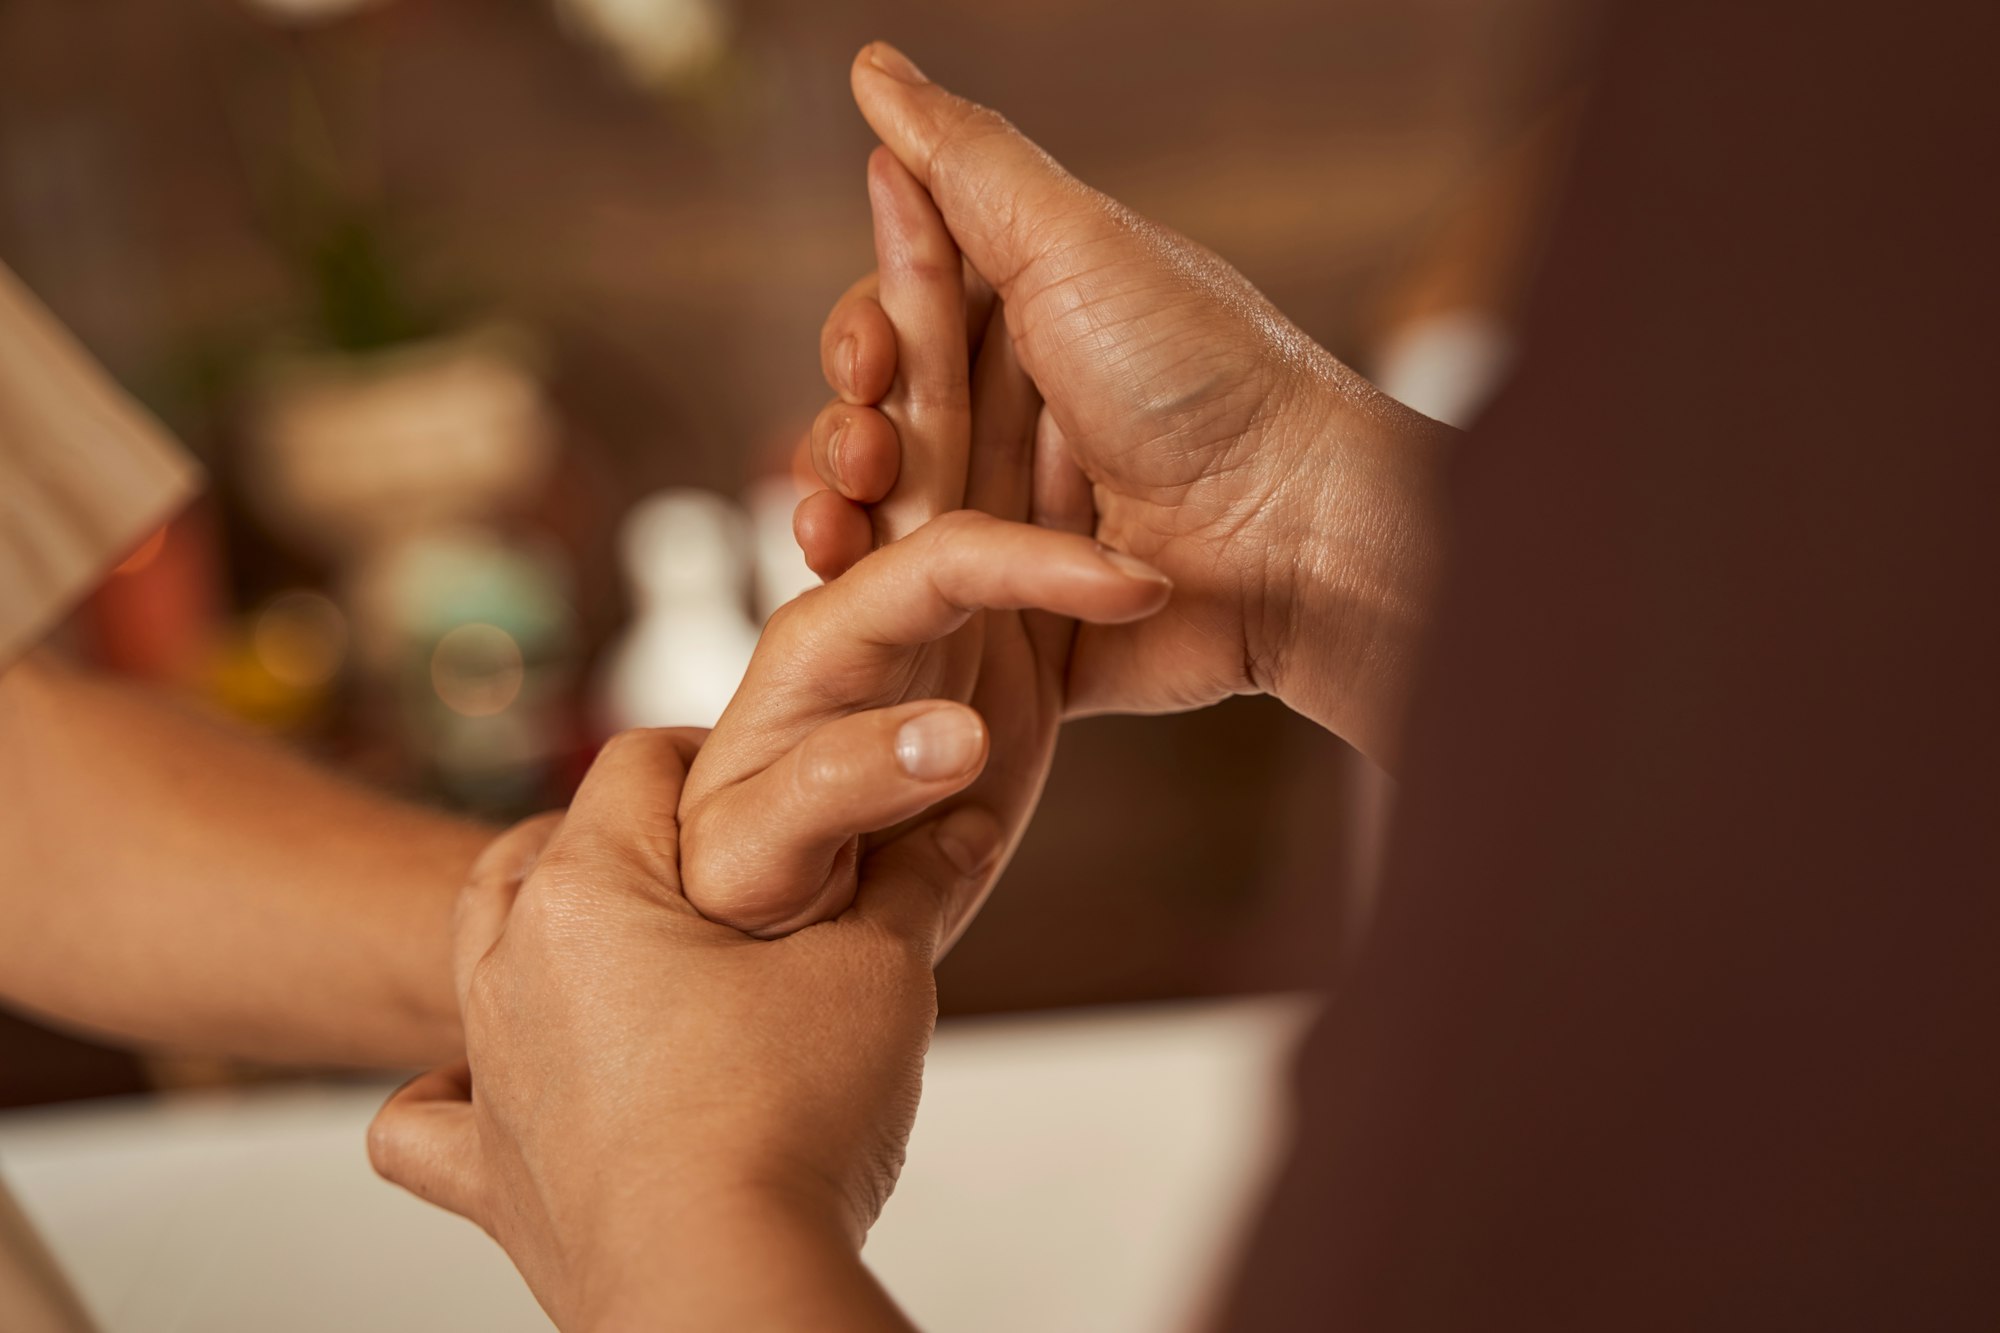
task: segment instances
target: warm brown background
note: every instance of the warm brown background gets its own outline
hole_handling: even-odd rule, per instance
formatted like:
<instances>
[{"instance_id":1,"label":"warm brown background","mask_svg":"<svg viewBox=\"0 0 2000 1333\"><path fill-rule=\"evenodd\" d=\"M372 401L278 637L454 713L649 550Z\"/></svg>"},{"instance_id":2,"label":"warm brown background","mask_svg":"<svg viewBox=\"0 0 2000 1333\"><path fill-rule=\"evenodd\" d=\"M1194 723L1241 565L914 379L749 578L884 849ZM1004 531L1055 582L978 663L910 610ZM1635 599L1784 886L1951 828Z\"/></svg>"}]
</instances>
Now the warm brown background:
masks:
<instances>
[{"instance_id":1,"label":"warm brown background","mask_svg":"<svg viewBox=\"0 0 2000 1333\"><path fill-rule=\"evenodd\" d=\"M1363 364L1384 323L1463 226L1463 205L1488 165L1568 80L1556 0L1234 0L1230 3L1021 0L1008 4L754 0L735 5L731 56L701 87L667 96L635 91L598 52L564 37L546 0L409 0L304 36L273 27L230 0L0 0L0 254L209 460L227 490L231 422L214 387L244 355L296 322L303 297L259 214L257 165L279 131L289 70L341 91L327 102L336 141L361 145L411 287L439 310L489 312L523 321L545 338L574 483L609 509L665 483L737 489L783 454L820 402L815 331L828 304L870 261L862 167L870 139L845 94L848 58L867 38L893 38L939 80L999 107L1081 176L1223 253L1319 340ZM1262 700L1177 719L1091 721L1069 732L1039 822L984 918L942 973L945 1007L960 1012L1297 985L1337 942L1343 859L1343 747ZM82 1090L90 1081L53 1079L56 1057L0 1046L0 1103ZM600 548L578 552L585 568L611 579Z\"/></svg>"}]
</instances>

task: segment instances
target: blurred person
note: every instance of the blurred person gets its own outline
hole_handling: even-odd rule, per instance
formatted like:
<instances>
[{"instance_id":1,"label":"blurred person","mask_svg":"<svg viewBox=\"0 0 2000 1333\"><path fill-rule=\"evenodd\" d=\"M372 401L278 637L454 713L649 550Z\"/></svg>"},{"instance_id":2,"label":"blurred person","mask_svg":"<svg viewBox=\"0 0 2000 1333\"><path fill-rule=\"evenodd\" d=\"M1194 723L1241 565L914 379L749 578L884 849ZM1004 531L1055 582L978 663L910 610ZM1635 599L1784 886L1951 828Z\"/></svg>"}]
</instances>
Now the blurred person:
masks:
<instances>
[{"instance_id":1,"label":"blurred person","mask_svg":"<svg viewBox=\"0 0 2000 1333\"><path fill-rule=\"evenodd\" d=\"M32 648L56 619L190 495L194 467L6 270L0 267L0 754L0 1001L54 1023L132 1043L279 1060L404 1066L447 1058L461 1048L448 953L455 892L493 831L375 797L160 695L76 670ZM31 1329L80 1327L81 1312L12 1207L0 1201L0 1324Z\"/></svg>"},{"instance_id":2,"label":"blurred person","mask_svg":"<svg viewBox=\"0 0 2000 1333\"><path fill-rule=\"evenodd\" d=\"M2000 1080L1988 1053L2000 1007L1994 595L2000 462L1985 401L2000 219L1983 161L1994 96L1981 64L1999 34L1991 7L1937 2L1898 13L1892 40L1874 8L1634 4L1608 16L1599 86L1512 383L1469 443L1389 402L1300 334L1219 260L1082 186L993 114L950 95L880 44L856 60L854 92L872 128L933 199L972 267L1003 303L1006 336L1092 489L1098 533L1174 578L1166 610L1130 625L1079 628L1065 686L1070 711L1176 709L1251 690L1274 693L1404 775L1382 905L1359 959L1326 977L1335 1002L1299 1061L1298 1138L1225 1320L1228 1328L1991 1328L2000 1318L1988 1251L2000 1228ZM459 937L469 1065L415 1085L384 1108L371 1141L384 1172L499 1234L565 1328L907 1328L855 1252L890 1183L917 1094L938 913L899 914L909 883L951 875L910 843L865 862L849 913L777 941L748 943L686 910L671 803L635 829L579 804L537 858L486 867ZM838 576L880 540L868 510L909 456L883 403L907 349L865 282L832 315L822 351L837 401L814 432L813 460L840 497L806 535L815 567ZM678 1020L685 996L719 997L738 1035ZM818 1004L766 1003L771 978L804 975ZM612 923L574 968L574 918ZM726 1075L747 1092L721 1106L704 1090ZM860 937L882 951L871 968L838 947Z\"/></svg>"},{"instance_id":3,"label":"blurred person","mask_svg":"<svg viewBox=\"0 0 2000 1333\"><path fill-rule=\"evenodd\" d=\"M392 1065L436 1061L460 1045L447 965L453 894L492 830L368 794L166 696L77 669L34 646L56 619L188 498L198 481L193 465L6 270L0 268L0 751L0 999L60 1023L139 1042L274 1059Z\"/></svg>"}]
</instances>

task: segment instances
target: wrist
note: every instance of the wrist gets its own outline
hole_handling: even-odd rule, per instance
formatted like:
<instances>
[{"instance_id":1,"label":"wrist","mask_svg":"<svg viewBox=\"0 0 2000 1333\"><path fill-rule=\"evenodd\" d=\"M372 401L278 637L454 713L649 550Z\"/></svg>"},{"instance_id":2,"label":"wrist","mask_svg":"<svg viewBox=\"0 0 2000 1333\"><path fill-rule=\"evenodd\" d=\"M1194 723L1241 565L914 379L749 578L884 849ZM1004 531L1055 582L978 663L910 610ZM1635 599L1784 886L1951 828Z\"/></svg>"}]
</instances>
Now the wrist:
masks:
<instances>
[{"instance_id":1,"label":"wrist","mask_svg":"<svg viewBox=\"0 0 2000 1333\"><path fill-rule=\"evenodd\" d=\"M496 835L490 828L427 816L399 831L407 888L394 899L395 921L386 946L394 960L392 999L394 1026L401 1035L384 1062L407 1065L437 1065L457 1060L464 1052L463 1024L453 973L452 946L459 895L477 860Z\"/></svg>"},{"instance_id":2,"label":"wrist","mask_svg":"<svg viewBox=\"0 0 2000 1333\"><path fill-rule=\"evenodd\" d=\"M1409 688L1434 614L1446 554L1448 465L1460 433L1392 401L1345 366L1322 354L1323 363L1294 372L1272 419L1282 441L1269 451L1284 471L1273 478L1264 635L1252 648L1261 688L1393 770Z\"/></svg>"},{"instance_id":3,"label":"wrist","mask_svg":"<svg viewBox=\"0 0 2000 1333\"><path fill-rule=\"evenodd\" d=\"M649 1208L601 1218L573 1263L578 1288L570 1317L557 1319L562 1329L606 1333L730 1328L856 1330L906 1327L859 1258L859 1239L844 1206L830 1191L768 1182L734 1182L654 1193L672 1202L663 1210Z\"/></svg>"}]
</instances>

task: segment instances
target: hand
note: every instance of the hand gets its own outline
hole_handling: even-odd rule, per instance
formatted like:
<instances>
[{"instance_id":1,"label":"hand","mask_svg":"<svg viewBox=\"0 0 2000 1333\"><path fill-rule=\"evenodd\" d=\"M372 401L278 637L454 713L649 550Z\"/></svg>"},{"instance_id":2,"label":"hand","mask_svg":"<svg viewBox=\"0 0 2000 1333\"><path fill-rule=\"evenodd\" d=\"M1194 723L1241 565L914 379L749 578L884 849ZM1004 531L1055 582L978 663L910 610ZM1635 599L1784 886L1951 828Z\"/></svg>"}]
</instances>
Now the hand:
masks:
<instances>
[{"instance_id":1,"label":"hand","mask_svg":"<svg viewBox=\"0 0 2000 1333\"><path fill-rule=\"evenodd\" d=\"M520 825L482 857L459 901L454 966L469 1063L422 1076L392 1097L370 1128L370 1157L383 1176L481 1225L505 1247L560 1328L905 1327L857 1260L859 1243L893 1186L918 1100L922 1062L936 1012L931 965L949 920L998 854L1002 835L992 817L970 808L929 820L869 853L854 902L841 916L777 941L755 941L698 915L679 893L676 805L700 732L642 731L615 738L593 767L569 812ZM745 831L782 836L782 825L766 820Z\"/></svg>"},{"instance_id":2,"label":"hand","mask_svg":"<svg viewBox=\"0 0 2000 1333\"><path fill-rule=\"evenodd\" d=\"M1124 622L1158 611L1170 589L1160 573L1076 535L1090 527L1089 496L1075 467L1034 436L1041 402L1003 335L986 339L968 380L969 335L959 255L929 198L885 150L876 150L868 168L882 272L880 307L904 352L882 408L903 443L900 473L855 533L857 562L835 581L783 607L767 626L746 676L690 773L681 809L686 897L710 918L760 935L780 934L840 912L852 897L861 842L854 834L889 828L959 792L1000 819L1009 852L1032 811L1051 761L1075 621ZM788 811L829 783L849 794L825 826ZM844 516L847 503L825 491L800 506L799 529L809 535L828 501ZM772 812L788 835L779 845L742 836L744 828Z\"/></svg>"},{"instance_id":3,"label":"hand","mask_svg":"<svg viewBox=\"0 0 2000 1333\"><path fill-rule=\"evenodd\" d=\"M1060 718L1061 680L1076 617L1104 624L1156 613L1171 589L1158 572L1080 536L967 510L946 515L865 558L834 582L803 595L772 616L738 691L694 764L681 805L687 898L708 917L759 934L776 935L840 913L854 896L861 833L889 828L957 793L999 822L1005 843L978 892L996 878L1040 795ZM906 695L931 645L955 637L972 651L975 674L967 703ZM1027 478L1016 468L1011 481L981 488L980 503L1005 514L1028 511ZM956 904L947 943L977 907L977 894ZM759 837L759 826L783 830L783 837Z\"/></svg>"},{"instance_id":4,"label":"hand","mask_svg":"<svg viewBox=\"0 0 2000 1333\"><path fill-rule=\"evenodd\" d=\"M1202 706L1233 693L1272 692L1380 759L1392 750L1410 663L1426 625L1441 554L1442 468L1456 434L1384 397L1284 319L1241 275L1210 253L1080 184L996 115L928 83L898 51L878 43L863 51L852 71L856 102L887 147L929 191L970 265L1002 299L1005 333L1047 406L1041 431L1074 457L1092 486L1098 540L1152 562L1176 583L1166 614L1129 626L1080 628L1067 680L1069 712L1168 711ZM825 482L856 505L874 503L897 473L895 423L872 411L896 377L900 347L866 281L835 307L822 335L823 370L839 397L814 426L813 462ZM816 568L835 572L855 547L860 509L803 533ZM844 423L839 453L824 446Z\"/></svg>"}]
</instances>

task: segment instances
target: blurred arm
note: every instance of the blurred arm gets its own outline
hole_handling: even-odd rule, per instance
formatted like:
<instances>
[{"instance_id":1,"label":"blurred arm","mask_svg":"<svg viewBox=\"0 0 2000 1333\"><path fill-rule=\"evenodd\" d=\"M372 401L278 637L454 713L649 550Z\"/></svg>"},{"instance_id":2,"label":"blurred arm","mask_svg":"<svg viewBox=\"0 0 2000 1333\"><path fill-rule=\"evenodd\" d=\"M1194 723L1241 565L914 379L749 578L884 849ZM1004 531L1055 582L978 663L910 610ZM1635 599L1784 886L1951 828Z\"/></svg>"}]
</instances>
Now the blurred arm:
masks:
<instances>
[{"instance_id":1,"label":"blurred arm","mask_svg":"<svg viewBox=\"0 0 2000 1333\"><path fill-rule=\"evenodd\" d=\"M285 1060L414 1066L449 1057L461 1048L448 951L454 896L489 832L369 794L226 726L135 690L30 659L0 677L0 999L60 1021L130 1041Z\"/></svg>"}]
</instances>

